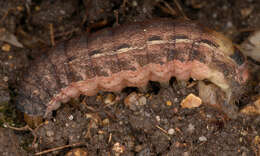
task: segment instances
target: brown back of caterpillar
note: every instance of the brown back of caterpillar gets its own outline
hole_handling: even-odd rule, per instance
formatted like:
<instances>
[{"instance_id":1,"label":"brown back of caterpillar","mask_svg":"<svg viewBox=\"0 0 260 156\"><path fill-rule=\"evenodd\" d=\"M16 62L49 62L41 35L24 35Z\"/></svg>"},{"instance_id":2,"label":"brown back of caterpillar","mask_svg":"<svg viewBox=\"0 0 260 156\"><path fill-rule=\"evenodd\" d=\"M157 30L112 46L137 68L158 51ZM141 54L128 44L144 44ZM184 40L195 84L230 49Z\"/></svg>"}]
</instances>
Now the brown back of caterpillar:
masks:
<instances>
[{"instance_id":1,"label":"brown back of caterpillar","mask_svg":"<svg viewBox=\"0 0 260 156\"><path fill-rule=\"evenodd\" d=\"M191 78L198 80L202 80L207 79L219 87L224 91L228 102L236 99L248 80L248 72L246 60L239 50L233 47L231 42L220 34L210 30L195 23L188 21L176 21L168 19L158 19L143 22L135 23L114 28L105 29L88 36L83 35L66 42L60 44L50 50L47 54L35 60L35 64L32 65L19 83L17 101L17 105L20 110L30 115L46 115L60 106L60 102L67 102L70 98L74 98L82 94L89 96L95 95L99 90L117 92L128 86L142 87L146 86L149 80L161 82L168 82L171 77L175 77L181 80L187 80Z\"/></svg>"}]
</instances>

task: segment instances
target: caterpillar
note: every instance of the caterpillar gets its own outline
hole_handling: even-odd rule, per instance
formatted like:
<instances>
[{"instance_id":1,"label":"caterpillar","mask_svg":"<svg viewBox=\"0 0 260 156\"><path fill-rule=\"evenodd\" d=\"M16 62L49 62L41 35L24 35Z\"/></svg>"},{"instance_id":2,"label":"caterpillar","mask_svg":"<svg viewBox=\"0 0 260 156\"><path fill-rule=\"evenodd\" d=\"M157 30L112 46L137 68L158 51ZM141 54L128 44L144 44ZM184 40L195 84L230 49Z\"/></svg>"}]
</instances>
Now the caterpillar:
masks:
<instances>
[{"instance_id":1,"label":"caterpillar","mask_svg":"<svg viewBox=\"0 0 260 156\"><path fill-rule=\"evenodd\" d=\"M248 80L249 75L248 72L246 59L238 48L234 47L231 41L226 38L221 34L200 25L195 22L169 19L155 19L142 22L136 22L112 28L108 28L89 35L82 35L65 42L59 44L48 51L46 55L42 55L34 61L30 67L18 83L18 94L16 98L18 109L29 115L38 116L46 116L51 112L59 107L61 103L65 103L72 98L75 98L82 94L89 96L93 96L100 90L112 92L119 92L126 87L145 87L149 81L156 81L161 83L165 83L169 81L172 76L179 80L187 80L191 78L198 80L208 80L216 85L225 93L227 101L229 102L237 98Z\"/></svg>"}]
</instances>

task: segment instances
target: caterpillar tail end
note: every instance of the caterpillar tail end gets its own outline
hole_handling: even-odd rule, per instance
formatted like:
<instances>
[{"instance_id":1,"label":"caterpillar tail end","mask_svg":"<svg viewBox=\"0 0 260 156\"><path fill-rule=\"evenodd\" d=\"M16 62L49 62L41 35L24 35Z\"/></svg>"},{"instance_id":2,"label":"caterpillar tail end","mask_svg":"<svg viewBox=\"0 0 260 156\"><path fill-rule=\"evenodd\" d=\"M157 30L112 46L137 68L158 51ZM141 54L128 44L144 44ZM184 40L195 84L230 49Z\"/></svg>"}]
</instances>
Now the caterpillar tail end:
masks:
<instances>
[{"instance_id":1,"label":"caterpillar tail end","mask_svg":"<svg viewBox=\"0 0 260 156\"><path fill-rule=\"evenodd\" d=\"M56 110L61 106L61 102L55 101L51 101L47 106L44 116L44 118L47 118L49 114L51 114L52 111Z\"/></svg>"}]
</instances>

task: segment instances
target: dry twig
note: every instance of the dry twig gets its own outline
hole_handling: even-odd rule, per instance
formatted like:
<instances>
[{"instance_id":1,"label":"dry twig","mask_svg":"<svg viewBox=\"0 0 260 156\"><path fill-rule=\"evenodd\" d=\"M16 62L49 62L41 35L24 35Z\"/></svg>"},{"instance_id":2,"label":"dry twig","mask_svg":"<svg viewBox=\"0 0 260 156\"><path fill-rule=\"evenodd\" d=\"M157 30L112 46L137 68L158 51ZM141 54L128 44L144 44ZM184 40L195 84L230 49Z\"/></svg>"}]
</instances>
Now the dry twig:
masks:
<instances>
[{"instance_id":1,"label":"dry twig","mask_svg":"<svg viewBox=\"0 0 260 156\"><path fill-rule=\"evenodd\" d=\"M54 31L52 22L50 25L49 23L50 37L52 46L55 46Z\"/></svg>"},{"instance_id":2,"label":"dry twig","mask_svg":"<svg viewBox=\"0 0 260 156\"><path fill-rule=\"evenodd\" d=\"M7 127L8 128L18 131L31 131L33 136L33 138L32 147L36 147L34 146L37 140L37 137L36 132L38 131L39 127L40 127L46 123L41 123L39 126L34 129L33 129L28 125L27 125L23 127L18 128L16 127L11 126L7 124L6 123Z\"/></svg>"},{"instance_id":3,"label":"dry twig","mask_svg":"<svg viewBox=\"0 0 260 156\"><path fill-rule=\"evenodd\" d=\"M42 151L43 152L38 152L34 154L36 155L40 155L55 151L67 148L71 147L80 146L84 144L85 143L73 143L75 144L66 145L54 148Z\"/></svg>"},{"instance_id":4,"label":"dry twig","mask_svg":"<svg viewBox=\"0 0 260 156\"><path fill-rule=\"evenodd\" d=\"M178 0L174 0L174 2L181 14L185 19L189 20L189 19L184 12Z\"/></svg>"},{"instance_id":5,"label":"dry twig","mask_svg":"<svg viewBox=\"0 0 260 156\"><path fill-rule=\"evenodd\" d=\"M158 125L156 125L156 129L157 128L163 132L163 133L168 139L169 140L172 138L168 136L168 132L162 128Z\"/></svg>"}]
</instances>

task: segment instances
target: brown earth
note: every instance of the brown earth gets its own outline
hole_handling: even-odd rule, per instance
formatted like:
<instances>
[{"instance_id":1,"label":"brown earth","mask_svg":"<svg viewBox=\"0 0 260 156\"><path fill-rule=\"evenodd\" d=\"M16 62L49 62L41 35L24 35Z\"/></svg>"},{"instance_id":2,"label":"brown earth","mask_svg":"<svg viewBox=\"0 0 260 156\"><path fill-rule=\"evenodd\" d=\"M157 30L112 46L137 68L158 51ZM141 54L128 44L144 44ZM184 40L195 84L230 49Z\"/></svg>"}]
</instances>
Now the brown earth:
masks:
<instances>
[{"instance_id":1,"label":"brown earth","mask_svg":"<svg viewBox=\"0 0 260 156\"><path fill-rule=\"evenodd\" d=\"M80 0L68 1L64 0L46 1L41 0L35 1L26 1L12 0L8 1L0 0L0 7L0 94L0 125L5 128L0 128L0 151L5 155L32 155L50 149L45 155L64 155L75 148L85 151L90 155L135 155L139 156L158 155L181 155L185 156L202 155L230 156L239 155L247 156L260 155L260 116L253 116L239 115L237 119L229 119L221 112L204 104L197 108L185 109L180 106L181 101L191 92L198 96L197 81L191 81L186 83L179 83L173 79L171 84L167 87L161 87L156 83L150 84L148 92L141 92L131 88L119 94L103 93L93 97L82 97L73 100L56 111L53 118L45 122L32 132L26 128L18 130L10 130L7 125L22 128L25 124L22 113L16 110L14 101L16 81L23 73L22 71L28 67L35 56L43 54L49 47L83 33L96 31L104 28L126 23L132 21L139 21L159 17L167 17L175 19L187 17L192 20L197 21L230 37L236 44L240 44L253 31L260 28L260 0L238 0L234 1L218 0L214 1L190 0L179 1L163 0ZM248 91L237 103L240 109L255 100L260 93L260 81L256 74L260 71L259 65L250 62L250 68L252 75ZM37 142L32 142L35 136ZM18 46L22 44L23 48ZM58 147L62 147L59 151Z\"/></svg>"}]
</instances>

